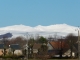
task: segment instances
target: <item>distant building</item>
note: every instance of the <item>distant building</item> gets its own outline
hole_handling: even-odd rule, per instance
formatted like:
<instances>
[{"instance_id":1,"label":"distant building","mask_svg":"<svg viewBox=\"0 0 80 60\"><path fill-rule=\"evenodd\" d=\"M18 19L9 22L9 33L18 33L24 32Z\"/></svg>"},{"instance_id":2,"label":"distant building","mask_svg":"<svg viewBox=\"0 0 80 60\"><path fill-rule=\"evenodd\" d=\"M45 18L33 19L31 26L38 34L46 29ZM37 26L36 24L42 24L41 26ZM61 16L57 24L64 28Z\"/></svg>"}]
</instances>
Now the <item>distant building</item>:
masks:
<instances>
[{"instance_id":1,"label":"distant building","mask_svg":"<svg viewBox=\"0 0 80 60\"><path fill-rule=\"evenodd\" d=\"M0 44L0 56L3 55L4 49L4 44Z\"/></svg>"},{"instance_id":2,"label":"distant building","mask_svg":"<svg viewBox=\"0 0 80 60\"><path fill-rule=\"evenodd\" d=\"M16 55L22 55L22 51L19 45L17 44L11 44L9 48L11 48L12 53L14 53Z\"/></svg>"}]
</instances>

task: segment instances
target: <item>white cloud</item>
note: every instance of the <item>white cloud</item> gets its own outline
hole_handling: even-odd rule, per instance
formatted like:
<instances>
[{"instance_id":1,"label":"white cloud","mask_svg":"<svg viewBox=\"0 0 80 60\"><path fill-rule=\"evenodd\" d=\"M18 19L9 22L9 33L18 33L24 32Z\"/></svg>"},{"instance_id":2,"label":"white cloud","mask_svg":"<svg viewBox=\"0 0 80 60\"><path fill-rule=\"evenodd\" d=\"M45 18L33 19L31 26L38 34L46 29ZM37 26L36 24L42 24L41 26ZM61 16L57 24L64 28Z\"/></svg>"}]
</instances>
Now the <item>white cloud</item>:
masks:
<instances>
[{"instance_id":1,"label":"white cloud","mask_svg":"<svg viewBox=\"0 0 80 60\"><path fill-rule=\"evenodd\" d=\"M23 24L19 25L15 25L11 26L3 27L0 28L0 34L4 34L5 33L10 32L15 36L19 35L17 36L21 35L25 35L26 32L29 32L31 34L38 34L46 36L53 35L56 33L59 35L67 35L68 33L72 33L77 34L77 31L74 30L78 28L77 27L68 25L66 24L58 24L46 26L39 25L34 27L22 25Z\"/></svg>"}]
</instances>

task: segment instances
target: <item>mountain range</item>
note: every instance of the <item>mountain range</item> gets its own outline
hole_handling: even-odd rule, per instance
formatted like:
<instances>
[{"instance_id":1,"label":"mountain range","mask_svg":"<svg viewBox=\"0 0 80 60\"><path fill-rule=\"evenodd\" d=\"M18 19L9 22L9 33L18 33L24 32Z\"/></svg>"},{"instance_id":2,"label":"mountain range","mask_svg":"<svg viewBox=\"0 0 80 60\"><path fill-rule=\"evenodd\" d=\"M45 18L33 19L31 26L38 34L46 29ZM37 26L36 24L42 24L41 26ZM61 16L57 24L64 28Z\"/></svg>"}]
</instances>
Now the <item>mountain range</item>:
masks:
<instances>
[{"instance_id":1,"label":"mountain range","mask_svg":"<svg viewBox=\"0 0 80 60\"><path fill-rule=\"evenodd\" d=\"M14 37L15 36L24 36L28 35L26 34L35 36L38 35L47 36L52 35L52 36L56 35L61 36L65 36L70 33L72 33L76 35L78 34L78 31L74 31L78 29L78 27L73 26L66 24L55 24L47 26L45 26L39 25L34 27L28 26L21 24L19 25L15 25L3 27L0 27L0 35L7 33L12 33Z\"/></svg>"}]
</instances>

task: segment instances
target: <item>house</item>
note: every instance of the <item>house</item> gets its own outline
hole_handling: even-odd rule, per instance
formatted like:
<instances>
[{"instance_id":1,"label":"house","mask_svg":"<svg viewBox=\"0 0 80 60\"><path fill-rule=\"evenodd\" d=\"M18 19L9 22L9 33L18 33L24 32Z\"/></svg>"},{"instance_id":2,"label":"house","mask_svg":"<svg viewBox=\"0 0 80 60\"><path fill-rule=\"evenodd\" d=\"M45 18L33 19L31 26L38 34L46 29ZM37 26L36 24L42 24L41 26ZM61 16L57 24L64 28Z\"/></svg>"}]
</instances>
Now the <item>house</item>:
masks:
<instances>
[{"instance_id":1,"label":"house","mask_svg":"<svg viewBox=\"0 0 80 60\"><path fill-rule=\"evenodd\" d=\"M74 57L72 58L78 57L78 43L76 43L72 45L64 54L68 56ZM72 49L72 53L71 51ZM72 55L73 56L71 56L71 55Z\"/></svg>"},{"instance_id":2,"label":"house","mask_svg":"<svg viewBox=\"0 0 80 60\"><path fill-rule=\"evenodd\" d=\"M75 43L74 46L75 50L76 48L76 53L78 53L78 43Z\"/></svg>"},{"instance_id":3,"label":"house","mask_svg":"<svg viewBox=\"0 0 80 60\"><path fill-rule=\"evenodd\" d=\"M78 43L75 43L73 46L73 50L75 58L76 57L78 57Z\"/></svg>"},{"instance_id":4,"label":"house","mask_svg":"<svg viewBox=\"0 0 80 60\"><path fill-rule=\"evenodd\" d=\"M3 55L4 48L4 44L0 44L0 56Z\"/></svg>"},{"instance_id":5,"label":"house","mask_svg":"<svg viewBox=\"0 0 80 60\"><path fill-rule=\"evenodd\" d=\"M6 47L2 42L0 45L0 56L4 55L4 49L5 51L5 55L9 54L8 53L8 50L10 49L6 48Z\"/></svg>"},{"instance_id":6,"label":"house","mask_svg":"<svg viewBox=\"0 0 80 60\"><path fill-rule=\"evenodd\" d=\"M40 43L35 43L33 46L33 56L34 58L37 57L39 52L37 51L40 49L41 45Z\"/></svg>"},{"instance_id":7,"label":"house","mask_svg":"<svg viewBox=\"0 0 80 60\"><path fill-rule=\"evenodd\" d=\"M16 55L22 55L22 51L19 45L20 44L11 44L9 47L11 52Z\"/></svg>"},{"instance_id":8,"label":"house","mask_svg":"<svg viewBox=\"0 0 80 60\"><path fill-rule=\"evenodd\" d=\"M48 48L48 54L53 57L56 55L59 57L61 53L63 56L65 52L70 48L68 44L66 43L64 42L66 41L51 41L47 44Z\"/></svg>"},{"instance_id":9,"label":"house","mask_svg":"<svg viewBox=\"0 0 80 60\"><path fill-rule=\"evenodd\" d=\"M37 43L36 42L33 46L33 53L38 53L38 50L41 46L41 44Z\"/></svg>"}]
</instances>

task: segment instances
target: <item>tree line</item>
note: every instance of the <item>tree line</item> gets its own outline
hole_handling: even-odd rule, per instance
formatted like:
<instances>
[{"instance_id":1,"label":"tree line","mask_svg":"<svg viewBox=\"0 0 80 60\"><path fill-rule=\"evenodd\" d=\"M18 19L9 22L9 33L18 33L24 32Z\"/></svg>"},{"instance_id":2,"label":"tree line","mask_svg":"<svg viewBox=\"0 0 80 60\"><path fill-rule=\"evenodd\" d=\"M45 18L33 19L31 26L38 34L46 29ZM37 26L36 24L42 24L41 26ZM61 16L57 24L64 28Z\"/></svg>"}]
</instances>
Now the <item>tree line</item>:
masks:
<instances>
[{"instance_id":1,"label":"tree line","mask_svg":"<svg viewBox=\"0 0 80 60\"><path fill-rule=\"evenodd\" d=\"M28 44L30 44L33 45L34 43L46 43L47 45L48 41L60 41L60 40L64 40L67 44L72 45L75 44L78 41L78 36L75 36L74 34L71 33L69 34L67 36L65 36L65 38L56 38L57 40L55 40L55 37L49 36L49 37L38 36L34 38L34 37L29 37L29 39L26 38L21 36L15 37L14 38L3 38L3 39L0 39L0 43L5 43L6 46L9 46L10 44L19 44L22 48L24 45L27 44L27 42L28 42ZM28 40L28 41L27 41Z\"/></svg>"}]
</instances>

